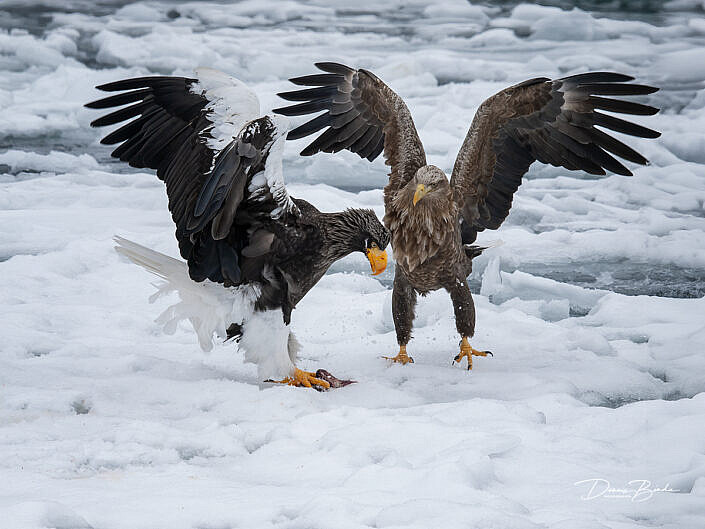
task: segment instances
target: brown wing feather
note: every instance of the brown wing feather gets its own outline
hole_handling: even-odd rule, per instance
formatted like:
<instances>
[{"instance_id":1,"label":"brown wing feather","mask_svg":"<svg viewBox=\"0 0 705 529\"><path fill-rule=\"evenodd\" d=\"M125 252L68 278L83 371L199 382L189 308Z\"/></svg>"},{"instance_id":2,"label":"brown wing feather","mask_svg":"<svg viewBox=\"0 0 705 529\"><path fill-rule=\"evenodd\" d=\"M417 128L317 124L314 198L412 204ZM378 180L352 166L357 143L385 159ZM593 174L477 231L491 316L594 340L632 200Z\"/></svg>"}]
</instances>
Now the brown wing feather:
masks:
<instances>
[{"instance_id":1,"label":"brown wing feather","mask_svg":"<svg viewBox=\"0 0 705 529\"><path fill-rule=\"evenodd\" d=\"M508 215L514 195L530 165L536 160L572 170L580 169L592 174L605 174L605 170L631 176L631 172L611 155L640 164L649 162L638 152L600 130L596 126L639 137L657 138L660 133L615 117L599 113L596 108L618 113L648 115L658 112L656 108L633 102L594 96L599 95L637 95L653 93L658 88L628 83L632 77L609 72L595 72L572 76L552 81L546 78L532 79L504 90L485 101L477 112L454 165L451 181L455 198L462 209L463 243L471 243L479 230L498 228Z\"/></svg>"},{"instance_id":2,"label":"brown wing feather","mask_svg":"<svg viewBox=\"0 0 705 529\"><path fill-rule=\"evenodd\" d=\"M369 71L353 69L337 63L316 63L317 68L327 73L290 79L294 84L313 87L279 94L284 100L305 102L273 110L287 116L309 115L323 110L327 111L289 132L288 139L298 139L315 133L323 129L327 129L300 153L305 156L312 155L318 152L335 152L346 149L372 161L383 151L387 165L391 166L390 181L385 194L394 193L414 176L418 168L426 165L425 154L410 113L403 100L384 83Z\"/></svg>"}]
</instances>

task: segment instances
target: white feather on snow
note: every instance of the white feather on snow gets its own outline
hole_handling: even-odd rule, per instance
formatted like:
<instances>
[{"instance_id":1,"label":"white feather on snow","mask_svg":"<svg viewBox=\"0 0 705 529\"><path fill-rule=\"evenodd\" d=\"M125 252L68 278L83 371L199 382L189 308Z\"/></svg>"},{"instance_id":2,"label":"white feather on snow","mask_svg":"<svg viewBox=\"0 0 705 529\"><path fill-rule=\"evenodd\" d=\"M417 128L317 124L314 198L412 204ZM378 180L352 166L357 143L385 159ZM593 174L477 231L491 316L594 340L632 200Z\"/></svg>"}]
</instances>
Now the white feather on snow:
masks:
<instances>
[{"instance_id":1,"label":"white feather on snow","mask_svg":"<svg viewBox=\"0 0 705 529\"><path fill-rule=\"evenodd\" d=\"M213 124L207 144L214 151L220 151L238 135L242 127L248 122L260 116L260 104L256 94L243 82L233 77L212 68L200 67L195 70L198 80L191 88L192 92L199 94L203 93L208 100L209 119Z\"/></svg>"},{"instance_id":2,"label":"white feather on snow","mask_svg":"<svg viewBox=\"0 0 705 529\"><path fill-rule=\"evenodd\" d=\"M114 239L117 244L116 251L155 275L161 277L164 281L156 285L159 290L148 299L152 303L161 297L173 292L177 293L181 301L170 306L160 314L155 321L163 326L164 333L174 334L180 321L189 320L197 335L200 347L205 351L211 351L213 347L213 334L222 340L227 337L226 329L232 323L239 323L250 317L253 312L255 302L259 294L259 287L256 283L227 289L223 285L206 280L198 284L189 277L187 264L116 235Z\"/></svg>"}]
</instances>

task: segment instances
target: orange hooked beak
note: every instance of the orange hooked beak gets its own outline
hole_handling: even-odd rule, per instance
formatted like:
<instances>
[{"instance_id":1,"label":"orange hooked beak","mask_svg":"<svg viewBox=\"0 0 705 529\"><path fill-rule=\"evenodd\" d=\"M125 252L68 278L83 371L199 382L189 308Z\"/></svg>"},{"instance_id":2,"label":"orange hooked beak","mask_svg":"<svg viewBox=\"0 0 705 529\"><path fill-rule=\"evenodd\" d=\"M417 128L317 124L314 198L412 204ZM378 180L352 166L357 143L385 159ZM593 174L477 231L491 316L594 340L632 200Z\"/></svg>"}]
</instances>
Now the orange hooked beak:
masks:
<instances>
[{"instance_id":1,"label":"orange hooked beak","mask_svg":"<svg viewBox=\"0 0 705 529\"><path fill-rule=\"evenodd\" d=\"M366 250L366 255L370 263L372 275L378 275L382 273L386 268L387 264L387 255L386 251L382 250L375 246Z\"/></svg>"}]
</instances>

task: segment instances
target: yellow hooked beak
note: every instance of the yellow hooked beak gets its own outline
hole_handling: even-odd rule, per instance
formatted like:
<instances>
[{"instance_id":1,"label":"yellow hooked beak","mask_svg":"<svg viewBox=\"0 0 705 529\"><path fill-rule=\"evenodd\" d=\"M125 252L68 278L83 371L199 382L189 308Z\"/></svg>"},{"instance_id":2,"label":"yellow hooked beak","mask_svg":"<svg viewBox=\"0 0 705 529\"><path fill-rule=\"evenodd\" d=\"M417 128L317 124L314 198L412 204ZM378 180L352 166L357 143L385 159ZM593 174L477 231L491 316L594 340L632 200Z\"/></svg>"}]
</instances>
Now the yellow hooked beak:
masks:
<instances>
[{"instance_id":1,"label":"yellow hooked beak","mask_svg":"<svg viewBox=\"0 0 705 529\"><path fill-rule=\"evenodd\" d=\"M372 247L366 250L366 255L370 263L372 275L378 275L382 273L386 268L387 264L387 254L385 250L380 250L377 246L373 244Z\"/></svg>"},{"instance_id":2,"label":"yellow hooked beak","mask_svg":"<svg viewBox=\"0 0 705 529\"><path fill-rule=\"evenodd\" d=\"M418 184L413 198L413 205L415 206L428 192L423 184Z\"/></svg>"}]
</instances>

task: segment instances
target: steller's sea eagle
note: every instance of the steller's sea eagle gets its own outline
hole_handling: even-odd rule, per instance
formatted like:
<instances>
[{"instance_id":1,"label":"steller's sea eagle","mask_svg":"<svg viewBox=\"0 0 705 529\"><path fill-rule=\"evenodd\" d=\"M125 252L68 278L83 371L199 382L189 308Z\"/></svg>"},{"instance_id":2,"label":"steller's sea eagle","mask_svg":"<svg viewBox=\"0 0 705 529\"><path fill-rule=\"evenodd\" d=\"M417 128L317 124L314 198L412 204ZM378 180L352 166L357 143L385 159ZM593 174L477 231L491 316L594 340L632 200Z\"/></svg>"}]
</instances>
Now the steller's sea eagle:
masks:
<instances>
[{"instance_id":1,"label":"steller's sea eagle","mask_svg":"<svg viewBox=\"0 0 705 529\"><path fill-rule=\"evenodd\" d=\"M111 154L134 167L154 169L165 185L180 252L186 263L118 237L116 250L166 280L157 294L177 290L182 301L166 310L158 320L172 333L179 320L190 319L203 349L210 350L214 333L222 337L238 336L247 361L257 363L260 379L274 379L294 385L323 389L342 382L321 369L318 375L300 370L294 365L299 345L289 328L292 310L335 261L353 252L365 252L375 275L386 268L389 233L370 209L351 209L335 213L323 213L307 202L288 195L282 176L282 155L287 129L286 118L260 115L259 100L243 83L220 72L202 67L196 71L197 78L159 76L127 79L98 86L100 90L120 93L85 105L93 109L123 107L90 123L97 128L133 119L102 139L102 144L120 144Z\"/></svg>"},{"instance_id":2,"label":"steller's sea eagle","mask_svg":"<svg viewBox=\"0 0 705 529\"><path fill-rule=\"evenodd\" d=\"M327 62L315 64L323 73L290 79L294 84L312 87L278 94L284 99L301 103L274 110L279 114L294 116L326 111L288 133L288 139L297 139L327 129L300 153L304 155L347 149L372 162L383 150L386 164L391 166L390 179L384 190L385 210L384 224L391 230L393 252L396 262L392 307L400 353L389 359L405 364L413 361L405 349L411 337L417 293L424 294L444 287L450 294L454 308L457 332L461 335L460 352L453 360L468 359L468 369L472 369L472 355L485 356L490 352L474 350L468 342L475 330L475 308L466 280L471 271L472 259L485 248L472 245L479 231L498 228L509 213L513 197L530 165L535 161L596 174L605 174L605 169L626 176L633 174L609 153L638 164L649 163L641 154L596 127L645 138L657 138L660 133L599 111L643 115L654 115L659 109L634 102L603 97L651 94L658 88L630 83L632 76L608 72L586 73L553 80L544 77L528 80L497 93L480 105L456 160L450 182L440 168L427 164L424 150L409 111L402 99L371 72Z\"/></svg>"}]
</instances>

